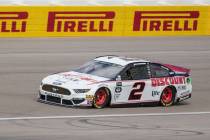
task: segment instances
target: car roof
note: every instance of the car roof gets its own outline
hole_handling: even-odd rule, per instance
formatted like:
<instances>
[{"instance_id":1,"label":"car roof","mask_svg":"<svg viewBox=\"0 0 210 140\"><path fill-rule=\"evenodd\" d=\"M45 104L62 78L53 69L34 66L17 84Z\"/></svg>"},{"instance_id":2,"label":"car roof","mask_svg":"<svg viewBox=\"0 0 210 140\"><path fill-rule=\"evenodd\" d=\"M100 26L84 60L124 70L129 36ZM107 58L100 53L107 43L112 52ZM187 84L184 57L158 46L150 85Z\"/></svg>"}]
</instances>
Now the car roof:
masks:
<instances>
[{"instance_id":1,"label":"car roof","mask_svg":"<svg viewBox=\"0 0 210 140\"><path fill-rule=\"evenodd\" d=\"M107 62L117 64L123 66L127 65L127 64L139 62L140 63L146 63L151 61L149 61L137 58L132 58L123 56L107 55L105 56L100 56L95 58L94 60Z\"/></svg>"}]
</instances>

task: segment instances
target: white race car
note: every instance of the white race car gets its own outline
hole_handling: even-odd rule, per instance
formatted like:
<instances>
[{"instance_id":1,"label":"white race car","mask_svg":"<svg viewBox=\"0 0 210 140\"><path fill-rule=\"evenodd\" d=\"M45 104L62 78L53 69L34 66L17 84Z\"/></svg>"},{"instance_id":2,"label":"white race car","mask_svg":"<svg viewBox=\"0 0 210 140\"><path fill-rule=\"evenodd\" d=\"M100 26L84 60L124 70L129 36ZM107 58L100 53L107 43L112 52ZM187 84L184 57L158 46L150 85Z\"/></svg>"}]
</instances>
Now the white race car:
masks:
<instances>
[{"instance_id":1,"label":"white race car","mask_svg":"<svg viewBox=\"0 0 210 140\"><path fill-rule=\"evenodd\" d=\"M189 98L191 97L192 87L190 75L190 70L182 67L174 66L175 65L157 63L139 59L137 58L131 58L115 56L110 55L108 56L101 56L96 58L76 69L71 71L59 73L48 76L42 80L39 91L39 101L49 103L57 104L67 106L92 106L96 108L103 108L110 105L119 104L143 103L146 102L158 102L164 106L169 106L173 104Z\"/></svg>"}]
</instances>

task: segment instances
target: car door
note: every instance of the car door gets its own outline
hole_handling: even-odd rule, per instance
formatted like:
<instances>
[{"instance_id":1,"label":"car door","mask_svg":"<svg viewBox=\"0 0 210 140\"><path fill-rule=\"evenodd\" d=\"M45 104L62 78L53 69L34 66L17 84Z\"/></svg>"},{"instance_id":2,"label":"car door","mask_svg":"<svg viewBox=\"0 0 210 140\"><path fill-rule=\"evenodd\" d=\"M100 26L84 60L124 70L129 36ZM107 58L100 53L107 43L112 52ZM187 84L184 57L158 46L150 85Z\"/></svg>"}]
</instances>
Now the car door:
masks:
<instances>
[{"instance_id":1,"label":"car door","mask_svg":"<svg viewBox=\"0 0 210 140\"><path fill-rule=\"evenodd\" d=\"M116 85L114 97L116 103L133 103L142 101L142 95L146 93L148 89L148 88L151 84L151 80L149 78L149 64L147 63L134 63L132 64L131 64L123 70L120 74L121 79L120 81L116 81Z\"/></svg>"}]
</instances>

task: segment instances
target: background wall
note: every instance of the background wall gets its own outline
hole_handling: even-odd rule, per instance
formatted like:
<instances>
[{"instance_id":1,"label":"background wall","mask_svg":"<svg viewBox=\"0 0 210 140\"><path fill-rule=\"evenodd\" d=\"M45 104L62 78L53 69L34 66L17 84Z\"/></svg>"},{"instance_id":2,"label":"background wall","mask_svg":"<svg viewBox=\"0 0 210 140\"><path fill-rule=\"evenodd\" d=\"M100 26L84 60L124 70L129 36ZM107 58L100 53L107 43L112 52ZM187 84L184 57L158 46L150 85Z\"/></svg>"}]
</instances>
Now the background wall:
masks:
<instances>
[{"instance_id":1,"label":"background wall","mask_svg":"<svg viewBox=\"0 0 210 140\"><path fill-rule=\"evenodd\" d=\"M201 6L0 6L0 37L57 37L80 36L146 36L191 35L210 35L210 6L206 6Z\"/></svg>"}]
</instances>

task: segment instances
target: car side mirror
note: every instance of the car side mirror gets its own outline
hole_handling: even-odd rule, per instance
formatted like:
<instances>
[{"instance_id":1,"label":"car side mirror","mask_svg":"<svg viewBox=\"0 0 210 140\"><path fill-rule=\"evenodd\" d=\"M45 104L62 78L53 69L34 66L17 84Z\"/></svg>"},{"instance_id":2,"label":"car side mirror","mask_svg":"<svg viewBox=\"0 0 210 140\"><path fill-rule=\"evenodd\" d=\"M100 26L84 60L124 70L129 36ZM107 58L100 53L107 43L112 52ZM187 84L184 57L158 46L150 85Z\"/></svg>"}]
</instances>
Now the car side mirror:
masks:
<instances>
[{"instance_id":1,"label":"car side mirror","mask_svg":"<svg viewBox=\"0 0 210 140\"><path fill-rule=\"evenodd\" d=\"M118 75L117 74L116 81L121 81L121 77L122 76Z\"/></svg>"}]
</instances>

